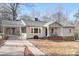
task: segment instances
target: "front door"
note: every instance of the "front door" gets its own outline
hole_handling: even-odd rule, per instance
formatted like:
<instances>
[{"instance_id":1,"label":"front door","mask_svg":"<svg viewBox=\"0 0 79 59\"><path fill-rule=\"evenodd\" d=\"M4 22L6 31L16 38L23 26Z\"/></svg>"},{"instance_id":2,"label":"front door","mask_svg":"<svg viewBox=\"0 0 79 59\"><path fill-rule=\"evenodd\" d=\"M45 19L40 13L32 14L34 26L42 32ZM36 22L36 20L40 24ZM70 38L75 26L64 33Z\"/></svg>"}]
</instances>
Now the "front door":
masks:
<instances>
[{"instance_id":1,"label":"front door","mask_svg":"<svg viewBox=\"0 0 79 59\"><path fill-rule=\"evenodd\" d=\"M45 28L45 34L47 37L47 28Z\"/></svg>"},{"instance_id":2,"label":"front door","mask_svg":"<svg viewBox=\"0 0 79 59\"><path fill-rule=\"evenodd\" d=\"M15 28L12 28L12 33L14 36L15 32Z\"/></svg>"},{"instance_id":3,"label":"front door","mask_svg":"<svg viewBox=\"0 0 79 59\"><path fill-rule=\"evenodd\" d=\"M52 33L54 33L54 29L52 27L51 32Z\"/></svg>"}]
</instances>

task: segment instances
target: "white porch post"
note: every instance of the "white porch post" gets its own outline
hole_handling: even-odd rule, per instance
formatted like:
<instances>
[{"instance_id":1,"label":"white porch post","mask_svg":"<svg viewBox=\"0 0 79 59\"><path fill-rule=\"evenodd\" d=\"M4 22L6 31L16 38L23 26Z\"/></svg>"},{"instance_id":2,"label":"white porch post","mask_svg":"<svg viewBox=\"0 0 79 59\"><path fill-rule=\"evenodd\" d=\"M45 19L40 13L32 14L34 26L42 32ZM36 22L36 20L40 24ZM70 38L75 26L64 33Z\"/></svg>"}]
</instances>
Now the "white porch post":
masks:
<instances>
[{"instance_id":1,"label":"white porch post","mask_svg":"<svg viewBox=\"0 0 79 59\"><path fill-rule=\"evenodd\" d=\"M20 33L20 39L22 39L21 36L22 36L21 33L22 35L21 31L21 27L19 27Z\"/></svg>"},{"instance_id":2,"label":"white porch post","mask_svg":"<svg viewBox=\"0 0 79 59\"><path fill-rule=\"evenodd\" d=\"M26 28L26 40L27 38L27 26Z\"/></svg>"},{"instance_id":3,"label":"white porch post","mask_svg":"<svg viewBox=\"0 0 79 59\"><path fill-rule=\"evenodd\" d=\"M13 31L11 27L10 30L11 32L7 35L13 35L12 31Z\"/></svg>"},{"instance_id":4,"label":"white porch post","mask_svg":"<svg viewBox=\"0 0 79 59\"><path fill-rule=\"evenodd\" d=\"M47 28L47 36L50 36L49 27L48 25Z\"/></svg>"},{"instance_id":5,"label":"white porch post","mask_svg":"<svg viewBox=\"0 0 79 59\"><path fill-rule=\"evenodd\" d=\"M4 38L4 26L3 28L3 40Z\"/></svg>"},{"instance_id":6,"label":"white porch post","mask_svg":"<svg viewBox=\"0 0 79 59\"><path fill-rule=\"evenodd\" d=\"M61 31L61 36L63 36L63 28L59 29L61 30L60 33Z\"/></svg>"}]
</instances>

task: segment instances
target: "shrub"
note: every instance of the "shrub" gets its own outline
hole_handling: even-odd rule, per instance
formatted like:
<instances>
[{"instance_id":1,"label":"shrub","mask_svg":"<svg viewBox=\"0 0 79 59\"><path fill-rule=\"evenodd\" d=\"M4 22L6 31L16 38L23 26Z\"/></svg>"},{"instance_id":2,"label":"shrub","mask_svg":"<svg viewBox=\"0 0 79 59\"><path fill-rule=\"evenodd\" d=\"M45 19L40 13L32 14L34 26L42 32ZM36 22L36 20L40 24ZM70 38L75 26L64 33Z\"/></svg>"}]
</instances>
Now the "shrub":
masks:
<instances>
[{"instance_id":1,"label":"shrub","mask_svg":"<svg viewBox=\"0 0 79 59\"><path fill-rule=\"evenodd\" d=\"M65 37L63 37L64 39L64 41L74 41L74 37L72 36L67 37L69 36Z\"/></svg>"},{"instance_id":2,"label":"shrub","mask_svg":"<svg viewBox=\"0 0 79 59\"><path fill-rule=\"evenodd\" d=\"M52 34L49 36L55 38L59 36L56 34Z\"/></svg>"}]
</instances>

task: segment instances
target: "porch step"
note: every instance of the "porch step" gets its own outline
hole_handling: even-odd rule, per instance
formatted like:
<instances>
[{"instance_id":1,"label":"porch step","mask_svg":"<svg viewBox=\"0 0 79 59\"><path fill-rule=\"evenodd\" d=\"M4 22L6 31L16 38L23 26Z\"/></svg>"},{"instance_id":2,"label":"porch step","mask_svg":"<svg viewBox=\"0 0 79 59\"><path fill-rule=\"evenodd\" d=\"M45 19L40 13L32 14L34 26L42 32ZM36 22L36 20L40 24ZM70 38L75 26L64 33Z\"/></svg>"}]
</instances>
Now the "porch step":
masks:
<instances>
[{"instance_id":1,"label":"porch step","mask_svg":"<svg viewBox=\"0 0 79 59\"><path fill-rule=\"evenodd\" d=\"M26 36L25 38L26 35L19 36L17 35L9 35L9 38L7 39L12 40L26 40Z\"/></svg>"},{"instance_id":2,"label":"porch step","mask_svg":"<svg viewBox=\"0 0 79 59\"><path fill-rule=\"evenodd\" d=\"M8 36L10 37L7 39L12 40L17 40L21 38L18 36L14 36L16 35L12 36Z\"/></svg>"}]
</instances>

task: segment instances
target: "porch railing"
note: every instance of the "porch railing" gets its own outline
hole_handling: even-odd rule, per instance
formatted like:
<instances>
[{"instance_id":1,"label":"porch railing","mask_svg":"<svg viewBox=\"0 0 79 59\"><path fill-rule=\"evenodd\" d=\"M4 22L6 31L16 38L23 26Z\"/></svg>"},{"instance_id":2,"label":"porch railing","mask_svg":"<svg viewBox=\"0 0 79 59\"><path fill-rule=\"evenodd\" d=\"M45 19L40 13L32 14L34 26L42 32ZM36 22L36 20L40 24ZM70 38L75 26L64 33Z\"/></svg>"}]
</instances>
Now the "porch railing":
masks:
<instances>
[{"instance_id":1,"label":"porch railing","mask_svg":"<svg viewBox=\"0 0 79 59\"><path fill-rule=\"evenodd\" d=\"M57 37L59 35L52 33L48 34L51 36L49 37Z\"/></svg>"}]
</instances>

